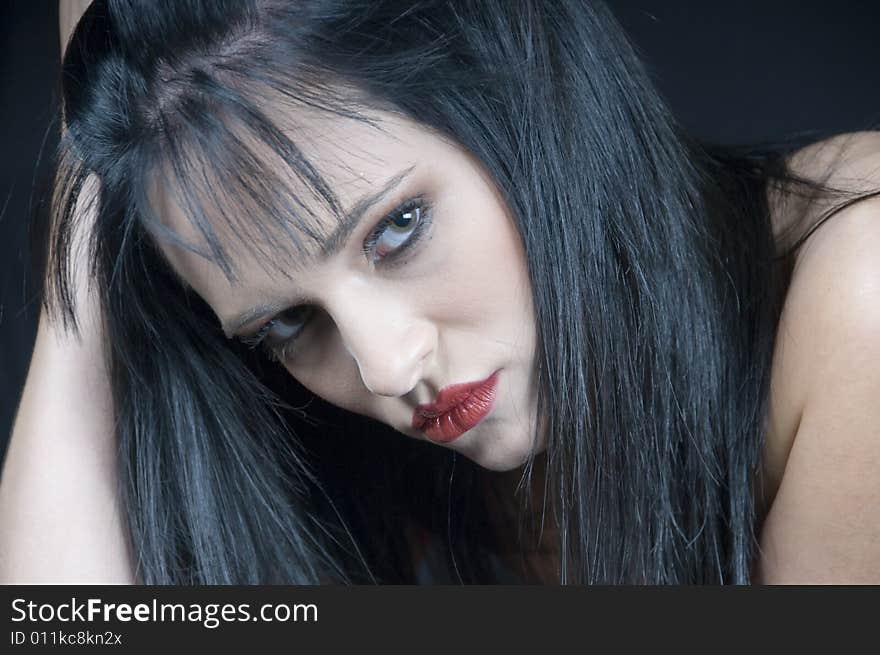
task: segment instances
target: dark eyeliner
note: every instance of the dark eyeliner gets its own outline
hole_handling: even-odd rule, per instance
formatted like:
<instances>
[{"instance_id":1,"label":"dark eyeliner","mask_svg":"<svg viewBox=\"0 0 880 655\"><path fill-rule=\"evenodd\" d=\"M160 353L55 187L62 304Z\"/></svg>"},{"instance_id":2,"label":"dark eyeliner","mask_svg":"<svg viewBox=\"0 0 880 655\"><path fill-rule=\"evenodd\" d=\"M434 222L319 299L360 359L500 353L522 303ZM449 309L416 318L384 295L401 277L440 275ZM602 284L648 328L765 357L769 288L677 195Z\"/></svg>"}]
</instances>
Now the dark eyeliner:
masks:
<instances>
[{"instance_id":1,"label":"dark eyeliner","mask_svg":"<svg viewBox=\"0 0 880 655\"><path fill-rule=\"evenodd\" d=\"M273 318L261 327L254 335L237 337L239 340L250 348L254 349L264 344L265 337L274 324L277 319Z\"/></svg>"},{"instance_id":2,"label":"dark eyeliner","mask_svg":"<svg viewBox=\"0 0 880 655\"><path fill-rule=\"evenodd\" d=\"M379 222L372 231L364 243L362 249L365 256L370 260L376 244L388 225L401 214L416 209L420 209L419 220L410 236L401 246L378 262L380 266L385 262L398 263L401 257L412 250L421 240L425 231L431 222L431 209L423 197L417 196L406 201L387 214ZM274 346L268 346L266 342L267 335L274 326L278 319L277 317L270 320L253 335L239 337L239 340L252 349L262 347L272 359L282 362L286 356L285 351L293 345L308 322L304 323L296 335Z\"/></svg>"},{"instance_id":3,"label":"dark eyeliner","mask_svg":"<svg viewBox=\"0 0 880 655\"><path fill-rule=\"evenodd\" d=\"M309 322L306 320L297 331L295 335L273 346L268 344L267 339L269 333L279 319L277 316L265 324L255 335L239 337L239 340L252 349L260 347L272 358L282 363L286 354L284 351L293 345L296 341L299 335ZM296 308L288 308L283 314L291 309Z\"/></svg>"},{"instance_id":4,"label":"dark eyeliner","mask_svg":"<svg viewBox=\"0 0 880 655\"><path fill-rule=\"evenodd\" d=\"M406 201L387 214L375 227L363 245L362 252L372 262L372 254L378 240L390 223L403 213L416 209L420 209L419 220L409 238L397 249L376 263L381 266L394 264L403 256L409 252L420 242L425 230L431 224L431 207L422 196L417 196Z\"/></svg>"}]
</instances>

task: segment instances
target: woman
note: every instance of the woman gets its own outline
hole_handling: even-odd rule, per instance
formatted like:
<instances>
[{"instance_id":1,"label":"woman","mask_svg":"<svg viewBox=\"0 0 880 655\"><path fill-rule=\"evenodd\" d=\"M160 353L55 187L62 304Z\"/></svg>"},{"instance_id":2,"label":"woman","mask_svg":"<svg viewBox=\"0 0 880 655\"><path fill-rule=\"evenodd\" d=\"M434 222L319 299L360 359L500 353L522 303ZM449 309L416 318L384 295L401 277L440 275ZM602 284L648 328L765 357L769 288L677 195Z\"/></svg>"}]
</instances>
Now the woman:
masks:
<instances>
[{"instance_id":1,"label":"woman","mask_svg":"<svg viewBox=\"0 0 880 655\"><path fill-rule=\"evenodd\" d=\"M880 580L878 485L878 276L880 139L873 133L852 134L801 149L735 151L698 143L677 127L606 8L592 3L318 2L93 3L78 26L64 59L65 136L61 151L45 308L54 326L70 324L89 278L97 281L84 337L97 361L106 353L113 420L104 411L104 453L118 445L124 521L101 546L121 578L153 583L391 582L706 583ZM68 274L83 234L92 240L90 276ZM27 563L23 536L5 549ZM14 440L30 429L19 413Z\"/></svg>"}]
</instances>

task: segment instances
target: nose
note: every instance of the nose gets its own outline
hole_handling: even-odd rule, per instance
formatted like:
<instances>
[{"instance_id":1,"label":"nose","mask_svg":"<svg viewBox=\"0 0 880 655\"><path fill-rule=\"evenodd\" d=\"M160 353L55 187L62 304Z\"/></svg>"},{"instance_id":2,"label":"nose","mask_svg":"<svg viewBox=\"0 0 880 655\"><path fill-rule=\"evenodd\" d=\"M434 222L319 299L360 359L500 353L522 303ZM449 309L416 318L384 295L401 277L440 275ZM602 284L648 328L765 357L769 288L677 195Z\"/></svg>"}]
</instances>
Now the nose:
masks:
<instances>
[{"instance_id":1,"label":"nose","mask_svg":"<svg viewBox=\"0 0 880 655\"><path fill-rule=\"evenodd\" d=\"M357 293L355 298L340 299L334 307L328 307L347 351L356 362L363 384L373 394L396 397L409 393L423 377L435 351L437 339L436 328L432 322L417 316L417 311L397 299L390 297L383 298L376 294Z\"/></svg>"}]
</instances>

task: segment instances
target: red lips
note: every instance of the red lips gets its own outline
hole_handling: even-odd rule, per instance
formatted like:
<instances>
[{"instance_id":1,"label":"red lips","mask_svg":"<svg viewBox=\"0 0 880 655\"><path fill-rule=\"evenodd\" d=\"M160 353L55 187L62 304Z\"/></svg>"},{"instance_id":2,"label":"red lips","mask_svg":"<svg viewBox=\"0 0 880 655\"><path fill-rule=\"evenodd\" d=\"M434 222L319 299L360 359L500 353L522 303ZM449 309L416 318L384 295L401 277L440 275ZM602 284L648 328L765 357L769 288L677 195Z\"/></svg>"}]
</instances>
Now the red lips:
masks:
<instances>
[{"instance_id":1,"label":"red lips","mask_svg":"<svg viewBox=\"0 0 880 655\"><path fill-rule=\"evenodd\" d=\"M433 403L419 405L413 413L412 428L423 431L428 439L440 443L451 442L476 425L488 415L494 402L499 369L484 380L452 385L444 388L439 392L437 400Z\"/></svg>"}]
</instances>

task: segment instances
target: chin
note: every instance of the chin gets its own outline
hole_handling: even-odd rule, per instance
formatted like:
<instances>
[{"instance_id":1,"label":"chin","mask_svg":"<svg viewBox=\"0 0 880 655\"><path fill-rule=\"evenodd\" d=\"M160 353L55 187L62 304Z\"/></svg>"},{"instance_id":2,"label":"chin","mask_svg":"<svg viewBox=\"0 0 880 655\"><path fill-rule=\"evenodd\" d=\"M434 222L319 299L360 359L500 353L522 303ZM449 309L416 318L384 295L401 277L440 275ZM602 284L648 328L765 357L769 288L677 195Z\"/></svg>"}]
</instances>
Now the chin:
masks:
<instances>
[{"instance_id":1,"label":"chin","mask_svg":"<svg viewBox=\"0 0 880 655\"><path fill-rule=\"evenodd\" d=\"M483 440L475 439L473 443L464 444L459 448L455 448L463 455L485 469L498 472L508 471L519 468L527 462L532 446L533 441L524 434L521 439L513 439L507 434L504 438Z\"/></svg>"}]
</instances>

